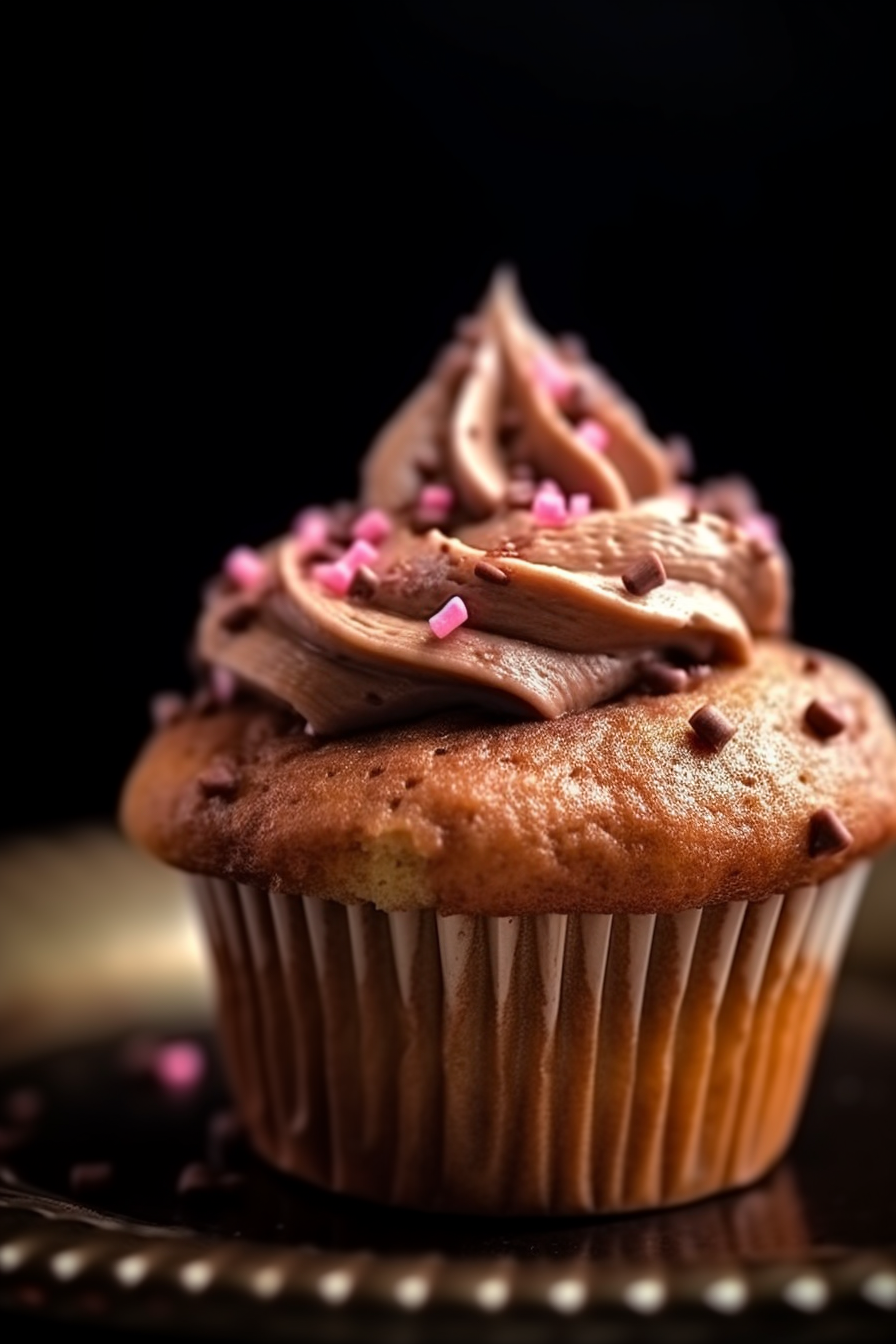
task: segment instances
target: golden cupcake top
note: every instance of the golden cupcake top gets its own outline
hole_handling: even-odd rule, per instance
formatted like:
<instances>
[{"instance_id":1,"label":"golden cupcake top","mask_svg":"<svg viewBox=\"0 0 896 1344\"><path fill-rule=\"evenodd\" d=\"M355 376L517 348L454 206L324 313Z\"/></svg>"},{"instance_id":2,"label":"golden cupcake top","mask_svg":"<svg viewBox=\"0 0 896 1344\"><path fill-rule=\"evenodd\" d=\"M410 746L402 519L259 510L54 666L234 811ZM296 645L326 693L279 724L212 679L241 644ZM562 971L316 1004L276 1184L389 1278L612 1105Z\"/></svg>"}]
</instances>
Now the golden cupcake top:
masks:
<instances>
[{"instance_id":1,"label":"golden cupcake top","mask_svg":"<svg viewBox=\"0 0 896 1344\"><path fill-rule=\"evenodd\" d=\"M528 315L511 274L501 272L422 384L378 435L362 463L357 501L306 505L287 532L260 550L236 546L204 594L193 647L200 685L191 703L158 699L155 732L125 782L120 819L131 837L178 868L341 901L372 900L383 908L490 913L674 910L724 900L757 899L823 880L896 838L896 725L880 690L849 664L789 642L790 571L775 525L743 477L691 484L680 444L665 445L578 343L545 335Z\"/></svg>"},{"instance_id":2,"label":"golden cupcake top","mask_svg":"<svg viewBox=\"0 0 896 1344\"><path fill-rule=\"evenodd\" d=\"M512 914L580 911L658 913L729 900L756 900L823 881L857 859L877 852L896 837L896 731L889 708L877 688L847 662L782 641L758 640L751 663L717 669L703 682L671 695L632 694L558 720L501 720L464 708L342 737L311 738L291 712L239 702L183 715L153 735L131 773L121 803L125 831L156 855L177 867L273 889L348 902L367 899L384 909L436 908L444 913Z\"/></svg>"}]
</instances>

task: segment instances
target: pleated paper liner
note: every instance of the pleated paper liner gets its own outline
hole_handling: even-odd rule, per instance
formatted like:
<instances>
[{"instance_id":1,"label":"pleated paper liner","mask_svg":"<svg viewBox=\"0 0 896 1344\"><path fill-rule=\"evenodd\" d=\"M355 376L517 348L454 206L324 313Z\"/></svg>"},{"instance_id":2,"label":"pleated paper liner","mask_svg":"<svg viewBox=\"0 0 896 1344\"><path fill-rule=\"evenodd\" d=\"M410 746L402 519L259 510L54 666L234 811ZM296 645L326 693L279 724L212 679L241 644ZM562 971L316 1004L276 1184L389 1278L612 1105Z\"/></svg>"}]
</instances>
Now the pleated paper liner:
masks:
<instances>
[{"instance_id":1,"label":"pleated paper liner","mask_svg":"<svg viewBox=\"0 0 896 1344\"><path fill-rule=\"evenodd\" d=\"M411 1208L506 1215L608 1213L673 1205L749 1183L765 1173L786 1148L798 1121L841 957L870 866L863 860L832 880L755 903L729 903L668 915L537 915L514 918L397 913L269 892L216 879L191 878L203 913L216 973L219 1026L232 1088L256 1148L276 1167L328 1189Z\"/></svg>"}]
</instances>

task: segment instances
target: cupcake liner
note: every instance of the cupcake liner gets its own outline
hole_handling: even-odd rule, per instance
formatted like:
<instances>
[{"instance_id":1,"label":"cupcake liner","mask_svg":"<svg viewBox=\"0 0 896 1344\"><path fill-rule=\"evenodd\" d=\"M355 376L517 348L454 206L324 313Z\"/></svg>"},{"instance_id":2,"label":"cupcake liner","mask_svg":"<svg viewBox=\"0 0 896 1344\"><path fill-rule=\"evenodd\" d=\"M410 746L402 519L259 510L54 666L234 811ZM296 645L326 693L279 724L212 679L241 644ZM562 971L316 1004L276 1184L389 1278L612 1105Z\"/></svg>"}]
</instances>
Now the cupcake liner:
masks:
<instances>
[{"instance_id":1,"label":"cupcake liner","mask_svg":"<svg viewBox=\"0 0 896 1344\"><path fill-rule=\"evenodd\" d=\"M191 878L203 912L216 971L221 1039L234 1094L257 1149L278 1168L333 1190L415 1208L493 1213L596 1213L662 1207L748 1183L764 1173L786 1148L799 1115L839 961L870 866L864 860L827 882L755 903L728 903L667 915L438 916L429 910L386 914L367 904L348 905L270 892L213 878Z\"/></svg>"}]
</instances>

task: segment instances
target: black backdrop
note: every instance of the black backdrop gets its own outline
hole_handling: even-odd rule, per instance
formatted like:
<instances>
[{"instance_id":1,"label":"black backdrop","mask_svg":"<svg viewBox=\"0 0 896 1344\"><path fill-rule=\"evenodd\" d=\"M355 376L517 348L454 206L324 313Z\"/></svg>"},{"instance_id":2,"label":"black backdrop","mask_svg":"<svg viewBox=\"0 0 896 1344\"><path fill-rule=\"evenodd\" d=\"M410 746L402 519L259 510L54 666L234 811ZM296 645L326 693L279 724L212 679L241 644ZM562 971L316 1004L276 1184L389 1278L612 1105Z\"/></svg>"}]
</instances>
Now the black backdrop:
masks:
<instances>
[{"instance_id":1,"label":"black backdrop","mask_svg":"<svg viewBox=\"0 0 896 1344\"><path fill-rule=\"evenodd\" d=\"M475 304L496 262L513 261L534 315L550 330L579 330L660 433L683 432L694 442L700 476L741 469L753 478L768 509L779 517L795 569L795 633L859 661L896 697L885 635L893 614L889 548L892 429L891 107L892 57L882 4L553 0L550 5L498 5L487 0L411 1L328 7L157 7L101 71L100 190L91 207L102 235L105 282L102 347L79 352L102 417L60 477L47 476L40 453L24 464L48 531L36 548L32 515L18 626L28 657L12 660L4 827L37 827L112 815L120 779L145 731L151 692L187 684L184 654L200 585L235 542L259 543L283 528L302 504L353 493L357 461L378 424L420 377L457 316ZM59 406L60 434L76 436Z\"/></svg>"}]
</instances>

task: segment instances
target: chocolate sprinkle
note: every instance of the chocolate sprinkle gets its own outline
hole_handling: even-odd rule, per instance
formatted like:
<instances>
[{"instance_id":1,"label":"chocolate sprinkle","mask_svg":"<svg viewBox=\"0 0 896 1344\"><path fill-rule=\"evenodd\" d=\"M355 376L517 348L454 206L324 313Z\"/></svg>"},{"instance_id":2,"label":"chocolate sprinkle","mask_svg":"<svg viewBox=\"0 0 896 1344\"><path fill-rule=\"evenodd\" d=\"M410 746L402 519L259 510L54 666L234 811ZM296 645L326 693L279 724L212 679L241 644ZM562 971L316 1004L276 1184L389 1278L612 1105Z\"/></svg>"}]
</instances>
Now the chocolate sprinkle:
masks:
<instances>
[{"instance_id":1,"label":"chocolate sprinkle","mask_svg":"<svg viewBox=\"0 0 896 1344\"><path fill-rule=\"evenodd\" d=\"M812 814L809 823L808 850L811 857L841 852L849 847L853 841L853 836L834 810L829 807L823 807Z\"/></svg>"},{"instance_id":2,"label":"chocolate sprinkle","mask_svg":"<svg viewBox=\"0 0 896 1344\"><path fill-rule=\"evenodd\" d=\"M593 399L586 388L580 382L574 382L562 400L562 408L567 417L574 421L578 421L587 417L593 408Z\"/></svg>"},{"instance_id":3,"label":"chocolate sprinkle","mask_svg":"<svg viewBox=\"0 0 896 1344\"><path fill-rule=\"evenodd\" d=\"M714 751L719 751L734 736L736 729L721 711L708 702L698 710L689 718L689 723L695 734L704 745Z\"/></svg>"},{"instance_id":4,"label":"chocolate sprinkle","mask_svg":"<svg viewBox=\"0 0 896 1344\"><path fill-rule=\"evenodd\" d=\"M222 760L207 767L200 774L197 781L200 789L207 798L216 797L230 798L235 795L239 784L239 776L234 766Z\"/></svg>"},{"instance_id":5,"label":"chocolate sprinkle","mask_svg":"<svg viewBox=\"0 0 896 1344\"><path fill-rule=\"evenodd\" d=\"M622 583L628 592L637 596L642 596L666 582L666 572L661 558L654 552L649 552L633 562L622 574Z\"/></svg>"},{"instance_id":6,"label":"chocolate sprinkle","mask_svg":"<svg viewBox=\"0 0 896 1344\"><path fill-rule=\"evenodd\" d=\"M822 662L820 658L814 654L808 654L804 659L802 671L806 673L815 673L821 670Z\"/></svg>"},{"instance_id":7,"label":"chocolate sprinkle","mask_svg":"<svg viewBox=\"0 0 896 1344\"><path fill-rule=\"evenodd\" d=\"M68 1181L70 1189L74 1191L83 1191L97 1189L109 1184L113 1174L113 1165L107 1161L79 1163L73 1165L69 1170Z\"/></svg>"},{"instance_id":8,"label":"chocolate sprinkle","mask_svg":"<svg viewBox=\"0 0 896 1344\"><path fill-rule=\"evenodd\" d=\"M368 566L362 565L356 570L348 591L351 597L367 600L374 596L380 585L379 576Z\"/></svg>"},{"instance_id":9,"label":"chocolate sprinkle","mask_svg":"<svg viewBox=\"0 0 896 1344\"><path fill-rule=\"evenodd\" d=\"M689 680L688 672L683 668L668 663L658 662L648 666L644 672L642 680L647 692L656 695L662 695L680 692L687 687Z\"/></svg>"},{"instance_id":10,"label":"chocolate sprinkle","mask_svg":"<svg viewBox=\"0 0 896 1344\"><path fill-rule=\"evenodd\" d=\"M497 566L485 561L478 561L474 567L474 574L481 579L487 582L502 585L507 585L510 581L510 576Z\"/></svg>"},{"instance_id":11,"label":"chocolate sprinkle","mask_svg":"<svg viewBox=\"0 0 896 1344\"><path fill-rule=\"evenodd\" d=\"M840 708L832 702L813 699L806 708L804 718L805 725L820 738L826 739L836 736L846 728L847 720Z\"/></svg>"}]
</instances>

